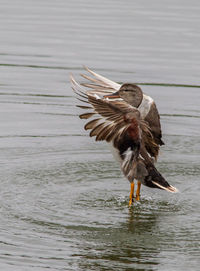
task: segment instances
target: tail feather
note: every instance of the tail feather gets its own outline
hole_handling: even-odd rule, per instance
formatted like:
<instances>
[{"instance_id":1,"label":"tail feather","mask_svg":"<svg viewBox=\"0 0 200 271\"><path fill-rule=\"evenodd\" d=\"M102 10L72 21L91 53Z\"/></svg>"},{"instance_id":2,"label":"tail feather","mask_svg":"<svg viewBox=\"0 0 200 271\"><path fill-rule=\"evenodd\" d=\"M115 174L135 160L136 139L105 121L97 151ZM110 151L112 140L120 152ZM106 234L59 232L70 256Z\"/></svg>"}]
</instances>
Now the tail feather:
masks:
<instances>
[{"instance_id":1,"label":"tail feather","mask_svg":"<svg viewBox=\"0 0 200 271\"><path fill-rule=\"evenodd\" d=\"M159 172L152 163L148 163L148 166L146 163L146 168L148 172L148 173L145 177L143 182L145 183L143 184L149 187L162 189L172 193L177 193L178 191L179 190L172 186L171 186Z\"/></svg>"},{"instance_id":2,"label":"tail feather","mask_svg":"<svg viewBox=\"0 0 200 271\"><path fill-rule=\"evenodd\" d=\"M158 187L162 189L172 193L176 193L179 192L178 189L170 185L167 187L165 187L161 185L154 181L151 182L156 185Z\"/></svg>"}]
</instances>

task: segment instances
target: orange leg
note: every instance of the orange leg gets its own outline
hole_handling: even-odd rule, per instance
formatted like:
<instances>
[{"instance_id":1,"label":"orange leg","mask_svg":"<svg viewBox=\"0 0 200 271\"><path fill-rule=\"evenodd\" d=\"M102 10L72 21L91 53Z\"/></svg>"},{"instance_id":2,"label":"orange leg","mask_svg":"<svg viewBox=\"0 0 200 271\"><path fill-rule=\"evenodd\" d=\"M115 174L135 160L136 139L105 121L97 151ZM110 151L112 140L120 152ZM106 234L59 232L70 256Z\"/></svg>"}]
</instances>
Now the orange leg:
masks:
<instances>
[{"instance_id":1,"label":"orange leg","mask_svg":"<svg viewBox=\"0 0 200 271\"><path fill-rule=\"evenodd\" d=\"M130 198L129 202L129 206L131 206L134 198L134 182L132 182L131 185Z\"/></svg>"},{"instance_id":2,"label":"orange leg","mask_svg":"<svg viewBox=\"0 0 200 271\"><path fill-rule=\"evenodd\" d=\"M142 182L138 181L137 186L136 196L136 200L139 201L140 199L140 193L141 183Z\"/></svg>"}]
</instances>

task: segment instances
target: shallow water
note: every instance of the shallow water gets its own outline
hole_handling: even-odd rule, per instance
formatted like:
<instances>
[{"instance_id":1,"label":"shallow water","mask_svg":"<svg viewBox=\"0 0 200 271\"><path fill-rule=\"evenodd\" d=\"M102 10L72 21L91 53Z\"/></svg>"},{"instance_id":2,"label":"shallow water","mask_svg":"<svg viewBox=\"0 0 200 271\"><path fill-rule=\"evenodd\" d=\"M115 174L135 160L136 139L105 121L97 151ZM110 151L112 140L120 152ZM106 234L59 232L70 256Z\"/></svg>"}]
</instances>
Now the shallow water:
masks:
<instances>
[{"instance_id":1,"label":"shallow water","mask_svg":"<svg viewBox=\"0 0 200 271\"><path fill-rule=\"evenodd\" d=\"M200 61L199 47L200 39L200 5L198 1L139 1L126 1L126 5L120 1L71 1L23 1L1 1L0 30L1 34L0 53L0 162L1 166L0 213L0 269L21 271L34 270L176 270L199 270L200 258L200 241L199 228L200 214L199 156L200 148L199 131L200 111L199 107L200 93L199 65ZM78 73L83 72L82 64L86 64L100 73L118 82L131 82L140 83L144 91L155 99L160 112L165 145L162 149L157 166L169 182L181 191L177 194L169 194L165 192L142 187L142 199L132 208L128 208L129 183L124 179L106 144L94 142L83 129L84 122L77 117L79 110L74 106L76 102L69 84L69 71L79 79Z\"/></svg>"}]
</instances>

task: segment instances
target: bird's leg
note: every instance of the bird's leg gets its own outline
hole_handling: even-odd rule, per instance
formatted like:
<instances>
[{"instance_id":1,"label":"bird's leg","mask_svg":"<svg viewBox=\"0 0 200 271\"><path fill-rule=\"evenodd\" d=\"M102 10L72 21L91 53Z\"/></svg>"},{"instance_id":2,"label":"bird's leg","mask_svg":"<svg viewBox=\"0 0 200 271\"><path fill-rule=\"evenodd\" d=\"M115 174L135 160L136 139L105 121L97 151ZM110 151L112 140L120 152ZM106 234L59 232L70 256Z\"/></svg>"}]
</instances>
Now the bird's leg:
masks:
<instances>
[{"instance_id":1,"label":"bird's leg","mask_svg":"<svg viewBox=\"0 0 200 271\"><path fill-rule=\"evenodd\" d=\"M142 182L138 181L137 186L136 196L136 200L139 201L140 199L140 193L141 183Z\"/></svg>"},{"instance_id":2,"label":"bird's leg","mask_svg":"<svg viewBox=\"0 0 200 271\"><path fill-rule=\"evenodd\" d=\"M131 185L130 198L129 202L129 206L131 206L133 201L134 195L134 182L132 182Z\"/></svg>"}]
</instances>

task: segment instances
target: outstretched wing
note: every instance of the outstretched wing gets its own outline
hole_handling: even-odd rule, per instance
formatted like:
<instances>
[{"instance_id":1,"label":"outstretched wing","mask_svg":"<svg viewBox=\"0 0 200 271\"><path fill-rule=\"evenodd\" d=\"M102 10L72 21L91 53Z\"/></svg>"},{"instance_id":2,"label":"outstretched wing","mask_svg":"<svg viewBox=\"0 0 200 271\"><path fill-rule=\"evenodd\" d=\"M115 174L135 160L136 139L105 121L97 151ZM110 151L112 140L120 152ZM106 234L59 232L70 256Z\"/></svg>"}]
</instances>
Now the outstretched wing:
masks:
<instances>
[{"instance_id":1,"label":"outstretched wing","mask_svg":"<svg viewBox=\"0 0 200 271\"><path fill-rule=\"evenodd\" d=\"M82 83L81 85L90 89L91 90L87 90L87 94L91 95L95 95L94 94L102 96L114 93L115 92L120 89L121 85L102 76L94 72L87 67L85 66L86 71L88 71L91 76L89 76L85 74L81 74L82 77L88 80L88 82L86 83Z\"/></svg>"},{"instance_id":2,"label":"outstretched wing","mask_svg":"<svg viewBox=\"0 0 200 271\"><path fill-rule=\"evenodd\" d=\"M140 118L140 114L138 110L130 105L122 101L109 101L105 99L101 99L96 95L91 95L85 92L80 85L76 82L72 76L71 77L72 88L77 95L78 99L83 102L89 104L89 106L77 106L85 109L89 109L89 112L80 115L80 119L87 119L93 116L97 115L97 118L94 118L86 124L84 128L87 130L91 130L90 135L91 137L94 136L96 137L96 141L104 140L108 142L113 141L117 142L119 139L127 130L132 124L133 119L138 123Z\"/></svg>"}]
</instances>

